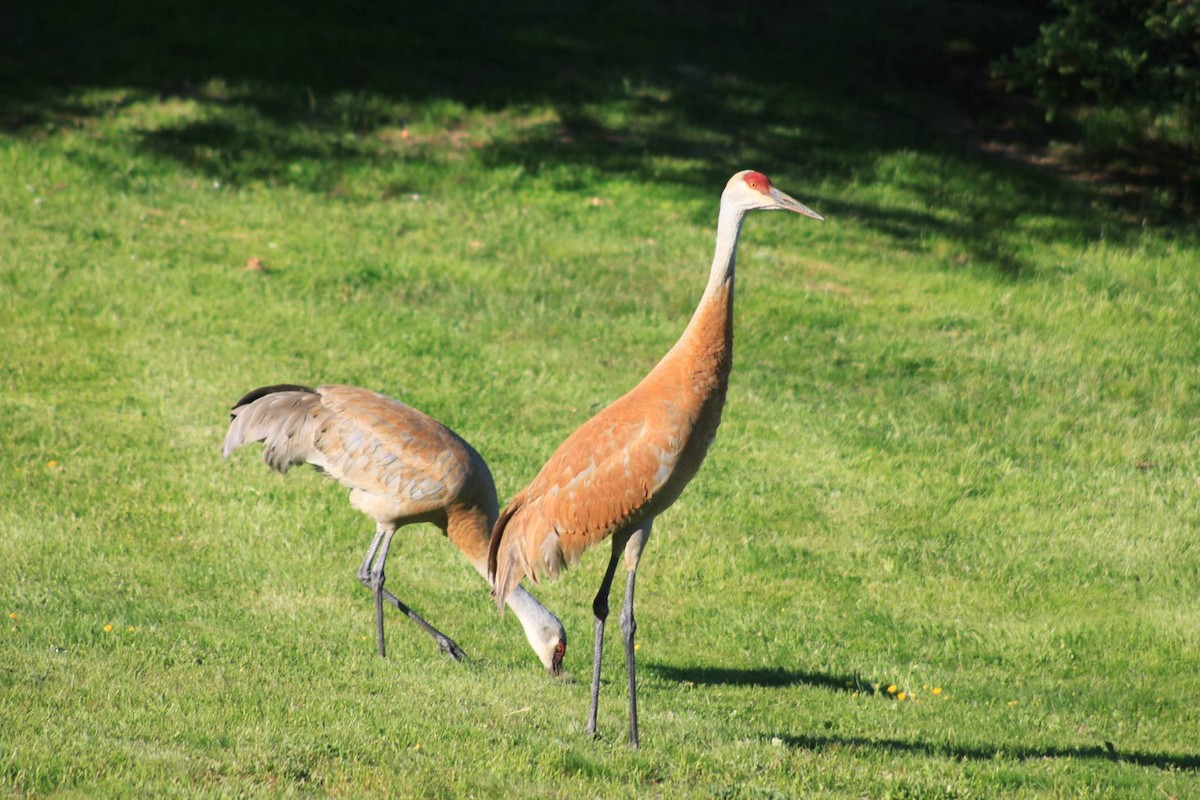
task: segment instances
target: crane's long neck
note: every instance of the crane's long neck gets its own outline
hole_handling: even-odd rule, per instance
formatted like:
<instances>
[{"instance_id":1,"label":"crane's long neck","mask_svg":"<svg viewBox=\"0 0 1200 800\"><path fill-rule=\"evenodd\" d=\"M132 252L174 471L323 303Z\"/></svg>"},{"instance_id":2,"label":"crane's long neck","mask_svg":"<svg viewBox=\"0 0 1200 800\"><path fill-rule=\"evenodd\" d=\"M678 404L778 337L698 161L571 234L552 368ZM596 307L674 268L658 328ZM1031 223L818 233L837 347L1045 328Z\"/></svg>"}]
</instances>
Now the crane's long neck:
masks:
<instances>
[{"instance_id":1,"label":"crane's long neck","mask_svg":"<svg viewBox=\"0 0 1200 800\"><path fill-rule=\"evenodd\" d=\"M525 589L522 585L518 585L505 597L505 602L519 620L527 640L544 667L551 669L552 648L556 642L566 642L565 630L560 620ZM474 562L476 569L490 586L487 574L486 556L482 561Z\"/></svg>"},{"instance_id":2,"label":"crane's long neck","mask_svg":"<svg viewBox=\"0 0 1200 800\"><path fill-rule=\"evenodd\" d=\"M732 364L734 287L737 245L745 215L744 209L722 204L718 222L715 251L708 281L700 302L681 338L669 355L684 358L693 379L715 378L723 387Z\"/></svg>"},{"instance_id":3,"label":"crane's long neck","mask_svg":"<svg viewBox=\"0 0 1200 800\"><path fill-rule=\"evenodd\" d=\"M715 251L708 282L701 304L701 309L710 299L727 297L731 304L738 242L746 211L737 207L723 204L719 215Z\"/></svg>"},{"instance_id":4,"label":"crane's long neck","mask_svg":"<svg viewBox=\"0 0 1200 800\"><path fill-rule=\"evenodd\" d=\"M561 626L560 621L522 586L518 585L506 598L506 603L520 621L527 637L536 648L537 635L547 626ZM483 578L491 585L488 579L486 553L482 560L472 560L473 565Z\"/></svg>"},{"instance_id":5,"label":"crane's long neck","mask_svg":"<svg viewBox=\"0 0 1200 800\"><path fill-rule=\"evenodd\" d=\"M494 508L488 509L471 508L452 511L448 516L447 536L464 554L488 584L487 563L488 544L498 513ZM561 633L564 627L555 615L543 606L521 586L517 586L506 598L506 603L518 618L531 645L540 658L545 662L547 638Z\"/></svg>"}]
</instances>

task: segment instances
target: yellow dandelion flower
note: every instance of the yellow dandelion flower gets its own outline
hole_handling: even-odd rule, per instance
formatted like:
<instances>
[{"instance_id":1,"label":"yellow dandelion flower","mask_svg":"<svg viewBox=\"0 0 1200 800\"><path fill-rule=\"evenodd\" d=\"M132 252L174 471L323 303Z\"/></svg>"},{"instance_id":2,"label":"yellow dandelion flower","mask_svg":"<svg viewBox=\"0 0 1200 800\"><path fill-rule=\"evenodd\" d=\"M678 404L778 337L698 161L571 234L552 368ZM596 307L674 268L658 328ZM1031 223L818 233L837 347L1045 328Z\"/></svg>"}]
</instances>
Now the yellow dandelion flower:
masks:
<instances>
[{"instance_id":1,"label":"yellow dandelion flower","mask_svg":"<svg viewBox=\"0 0 1200 800\"><path fill-rule=\"evenodd\" d=\"M417 743L411 748L415 751L419 751L423 748L422 747L421 743Z\"/></svg>"},{"instance_id":2,"label":"yellow dandelion flower","mask_svg":"<svg viewBox=\"0 0 1200 800\"><path fill-rule=\"evenodd\" d=\"M888 686L886 691L890 694L894 694L897 692L898 688L894 683Z\"/></svg>"},{"instance_id":3,"label":"yellow dandelion flower","mask_svg":"<svg viewBox=\"0 0 1200 800\"><path fill-rule=\"evenodd\" d=\"M55 460L49 460L46 465L48 469L56 469L58 466L58 462Z\"/></svg>"},{"instance_id":4,"label":"yellow dandelion flower","mask_svg":"<svg viewBox=\"0 0 1200 800\"><path fill-rule=\"evenodd\" d=\"M934 695L938 695L942 694L942 690L943 691L941 687L934 687L931 692Z\"/></svg>"},{"instance_id":5,"label":"yellow dandelion flower","mask_svg":"<svg viewBox=\"0 0 1200 800\"><path fill-rule=\"evenodd\" d=\"M634 646L634 650L637 651L641 649L641 644L639 643L635 643Z\"/></svg>"},{"instance_id":6,"label":"yellow dandelion flower","mask_svg":"<svg viewBox=\"0 0 1200 800\"><path fill-rule=\"evenodd\" d=\"M1018 705L1019 701L1017 700L1011 700L1006 704L1010 707L1013 707L1017 705Z\"/></svg>"},{"instance_id":7,"label":"yellow dandelion flower","mask_svg":"<svg viewBox=\"0 0 1200 800\"><path fill-rule=\"evenodd\" d=\"M906 692L900 691L896 696L897 701L904 701L908 696Z\"/></svg>"},{"instance_id":8,"label":"yellow dandelion flower","mask_svg":"<svg viewBox=\"0 0 1200 800\"><path fill-rule=\"evenodd\" d=\"M135 632L135 627L133 626L129 626L128 628L128 632L133 633Z\"/></svg>"},{"instance_id":9,"label":"yellow dandelion flower","mask_svg":"<svg viewBox=\"0 0 1200 800\"><path fill-rule=\"evenodd\" d=\"M17 620L18 616L17 612L12 612L9 614L9 618L13 620Z\"/></svg>"},{"instance_id":10,"label":"yellow dandelion flower","mask_svg":"<svg viewBox=\"0 0 1200 800\"><path fill-rule=\"evenodd\" d=\"M114 630L114 626L112 624L108 624L103 628L104 632L109 633L113 631Z\"/></svg>"}]
</instances>

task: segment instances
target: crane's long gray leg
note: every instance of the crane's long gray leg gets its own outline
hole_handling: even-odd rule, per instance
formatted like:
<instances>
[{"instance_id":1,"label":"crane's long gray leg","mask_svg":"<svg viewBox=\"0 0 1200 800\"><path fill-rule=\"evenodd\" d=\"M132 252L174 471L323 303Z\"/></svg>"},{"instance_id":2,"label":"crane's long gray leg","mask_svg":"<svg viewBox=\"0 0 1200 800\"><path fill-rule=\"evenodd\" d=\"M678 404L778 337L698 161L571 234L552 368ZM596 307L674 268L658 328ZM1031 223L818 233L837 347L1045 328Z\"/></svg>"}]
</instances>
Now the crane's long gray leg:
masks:
<instances>
[{"instance_id":1,"label":"crane's long gray leg","mask_svg":"<svg viewBox=\"0 0 1200 800\"><path fill-rule=\"evenodd\" d=\"M451 639L432 626L411 608L387 591L383 589L382 594L383 600L390 603L417 624L437 641L440 650L455 661L462 662L468 660L467 654Z\"/></svg>"},{"instance_id":2,"label":"crane's long gray leg","mask_svg":"<svg viewBox=\"0 0 1200 800\"><path fill-rule=\"evenodd\" d=\"M377 524L377 531L364 559L357 572L358 580L365 585L370 586L371 566L380 545L389 527L381 524Z\"/></svg>"},{"instance_id":3,"label":"crane's long gray leg","mask_svg":"<svg viewBox=\"0 0 1200 800\"><path fill-rule=\"evenodd\" d=\"M594 623L594 645L593 668L589 717L585 732L590 736L595 736L597 729L597 720L603 643L605 622L609 612L608 603L616 568L627 534L623 532L613 536L612 553L601 585L593 601Z\"/></svg>"},{"instance_id":4,"label":"crane's long gray leg","mask_svg":"<svg viewBox=\"0 0 1200 800\"><path fill-rule=\"evenodd\" d=\"M395 527L379 524L377 528L377 532L357 573L359 581L372 590L375 598L377 644L380 657L386 657L386 652L383 623L383 601L388 602L415 622L436 640L440 650L456 661L464 661L468 658L465 653L455 642L432 626L407 605L383 588L385 577L384 570L392 538L396 531Z\"/></svg>"},{"instance_id":5,"label":"crane's long gray leg","mask_svg":"<svg viewBox=\"0 0 1200 800\"><path fill-rule=\"evenodd\" d=\"M379 553L370 569L369 579L375 600L377 644L380 657L386 657L386 650L384 632L383 607L383 587L385 580L385 566L388 553L396 528L389 526L385 527L381 526L372 545L371 551L378 549ZM375 553L369 552L368 557L372 557ZM379 540L382 533L382 541Z\"/></svg>"},{"instance_id":6,"label":"crane's long gray leg","mask_svg":"<svg viewBox=\"0 0 1200 800\"><path fill-rule=\"evenodd\" d=\"M635 749L639 747L636 689L635 636L637 627L634 614L634 596L636 573L641 554L650 535L652 521L644 524L630 536L624 549L627 572L625 595L620 620L625 648L628 688L630 745Z\"/></svg>"}]
</instances>

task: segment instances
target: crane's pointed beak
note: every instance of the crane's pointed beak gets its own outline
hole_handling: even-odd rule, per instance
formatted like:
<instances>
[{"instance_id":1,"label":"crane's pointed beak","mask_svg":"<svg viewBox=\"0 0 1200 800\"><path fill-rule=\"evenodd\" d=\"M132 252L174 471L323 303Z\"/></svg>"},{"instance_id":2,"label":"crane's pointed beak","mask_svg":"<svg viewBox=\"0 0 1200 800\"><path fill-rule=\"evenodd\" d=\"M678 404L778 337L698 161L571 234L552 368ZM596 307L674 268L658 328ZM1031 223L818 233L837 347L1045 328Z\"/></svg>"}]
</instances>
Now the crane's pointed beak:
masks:
<instances>
[{"instance_id":1,"label":"crane's pointed beak","mask_svg":"<svg viewBox=\"0 0 1200 800\"><path fill-rule=\"evenodd\" d=\"M776 188L772 187L771 192L772 196L778 204L778 209L789 210L814 219L818 221L824 221L824 217L820 215L791 197Z\"/></svg>"}]
</instances>

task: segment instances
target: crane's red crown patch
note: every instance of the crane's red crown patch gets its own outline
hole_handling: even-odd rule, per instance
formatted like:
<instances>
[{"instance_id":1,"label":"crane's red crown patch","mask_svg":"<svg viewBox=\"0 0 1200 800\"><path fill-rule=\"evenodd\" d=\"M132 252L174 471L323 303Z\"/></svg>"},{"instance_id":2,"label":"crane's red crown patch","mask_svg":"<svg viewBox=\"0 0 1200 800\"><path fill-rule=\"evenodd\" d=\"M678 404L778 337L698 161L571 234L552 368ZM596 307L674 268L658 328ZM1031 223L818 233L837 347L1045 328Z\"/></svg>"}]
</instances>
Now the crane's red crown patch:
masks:
<instances>
[{"instance_id":1,"label":"crane's red crown patch","mask_svg":"<svg viewBox=\"0 0 1200 800\"><path fill-rule=\"evenodd\" d=\"M763 173L756 171L750 171L745 175L743 179L750 188L764 194L768 193L773 186L769 178Z\"/></svg>"}]
</instances>

